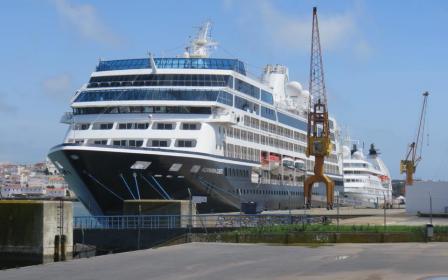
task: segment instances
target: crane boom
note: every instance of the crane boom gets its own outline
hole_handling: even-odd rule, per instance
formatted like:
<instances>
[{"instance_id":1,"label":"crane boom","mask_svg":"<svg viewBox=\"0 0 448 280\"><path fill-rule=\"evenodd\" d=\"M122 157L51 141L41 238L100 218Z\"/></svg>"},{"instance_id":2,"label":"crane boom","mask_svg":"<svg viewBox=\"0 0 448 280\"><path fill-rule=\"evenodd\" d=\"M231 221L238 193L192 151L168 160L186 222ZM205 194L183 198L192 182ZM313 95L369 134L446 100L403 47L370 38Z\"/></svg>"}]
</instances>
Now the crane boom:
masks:
<instances>
[{"instance_id":1,"label":"crane boom","mask_svg":"<svg viewBox=\"0 0 448 280\"><path fill-rule=\"evenodd\" d=\"M314 170L314 174L306 179L304 183L304 191L305 207L309 208L311 204L312 188L314 183L322 182L326 185L327 203L327 209L333 209L334 191L334 183L329 177L324 174L324 161L325 157L330 155L332 151L329 123L327 101L321 50L320 38L318 25L317 8L313 7L313 12L312 37L311 48L310 75L309 87L310 95L308 116L307 139L307 148L306 153L308 157L315 156Z\"/></svg>"},{"instance_id":2,"label":"crane boom","mask_svg":"<svg viewBox=\"0 0 448 280\"><path fill-rule=\"evenodd\" d=\"M424 135L427 105L427 101L429 94L428 92L423 92L423 102L420 114L419 122L415 140L409 145L407 153L405 159L400 161L400 173L406 173L406 185L413 185L413 175L415 172L417 166L421 159L423 139Z\"/></svg>"}]
</instances>

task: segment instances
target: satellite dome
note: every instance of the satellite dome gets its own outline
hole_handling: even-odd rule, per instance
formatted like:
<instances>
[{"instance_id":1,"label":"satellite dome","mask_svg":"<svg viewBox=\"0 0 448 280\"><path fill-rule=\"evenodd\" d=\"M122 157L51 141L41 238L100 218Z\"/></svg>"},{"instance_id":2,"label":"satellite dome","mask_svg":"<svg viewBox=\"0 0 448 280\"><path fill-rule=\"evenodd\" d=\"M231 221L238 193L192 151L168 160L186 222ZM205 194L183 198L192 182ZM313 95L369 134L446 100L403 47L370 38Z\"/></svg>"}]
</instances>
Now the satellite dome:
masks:
<instances>
[{"instance_id":1,"label":"satellite dome","mask_svg":"<svg viewBox=\"0 0 448 280\"><path fill-rule=\"evenodd\" d=\"M301 84L299 82L295 81L290 81L292 82L287 83L286 88L287 95L291 97L299 97L301 94L303 90L303 88Z\"/></svg>"},{"instance_id":2,"label":"satellite dome","mask_svg":"<svg viewBox=\"0 0 448 280\"><path fill-rule=\"evenodd\" d=\"M347 146L343 146L343 151L342 151L344 159L345 158L349 158L351 153L350 148Z\"/></svg>"},{"instance_id":3,"label":"satellite dome","mask_svg":"<svg viewBox=\"0 0 448 280\"><path fill-rule=\"evenodd\" d=\"M364 156L362 152L361 151L357 151L353 153L352 157L355 159L361 160L364 159Z\"/></svg>"},{"instance_id":4,"label":"satellite dome","mask_svg":"<svg viewBox=\"0 0 448 280\"><path fill-rule=\"evenodd\" d=\"M306 98L308 100L310 96L310 94L308 90L303 90L302 93L303 98Z\"/></svg>"}]
</instances>

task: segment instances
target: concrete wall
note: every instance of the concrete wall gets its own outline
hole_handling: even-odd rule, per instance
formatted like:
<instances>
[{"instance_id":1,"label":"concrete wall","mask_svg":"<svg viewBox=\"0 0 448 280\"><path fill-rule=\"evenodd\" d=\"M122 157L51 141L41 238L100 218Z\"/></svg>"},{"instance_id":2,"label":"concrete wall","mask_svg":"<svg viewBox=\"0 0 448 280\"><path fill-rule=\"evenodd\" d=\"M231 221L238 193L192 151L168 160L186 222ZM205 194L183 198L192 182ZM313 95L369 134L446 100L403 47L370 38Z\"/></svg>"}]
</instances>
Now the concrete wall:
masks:
<instances>
[{"instance_id":1,"label":"concrete wall","mask_svg":"<svg viewBox=\"0 0 448 280\"><path fill-rule=\"evenodd\" d=\"M196 233L191 236L191 241L196 242L214 242L237 243L252 243L275 244L297 244L320 243L377 243L416 242L422 242L431 241L446 242L448 239L448 234L444 233L435 233L433 238L427 239L422 227L422 231L408 232L348 232L302 232L280 233L251 234L237 233L210 233L206 234L202 233Z\"/></svg>"},{"instance_id":2,"label":"concrete wall","mask_svg":"<svg viewBox=\"0 0 448 280\"><path fill-rule=\"evenodd\" d=\"M124 215L181 215L190 215L189 200L124 200L123 211ZM192 208L192 214L195 215L196 213L195 205L193 203Z\"/></svg>"},{"instance_id":3,"label":"concrete wall","mask_svg":"<svg viewBox=\"0 0 448 280\"><path fill-rule=\"evenodd\" d=\"M58 227L60 224L59 216L60 206L60 201L44 201L43 226L43 254L45 257L45 262L52 260L55 250L54 246L55 242L55 236L60 234L60 231ZM72 202L64 202L62 212L63 210L63 233L66 237L66 250L65 248L68 257L72 256L73 248L73 211Z\"/></svg>"},{"instance_id":4,"label":"concrete wall","mask_svg":"<svg viewBox=\"0 0 448 280\"><path fill-rule=\"evenodd\" d=\"M181 219L178 222L177 226L183 227L187 227L190 223L189 217L190 213L190 201L186 200L125 200L123 207L123 214L126 215L180 215ZM191 214L196 216L196 208L193 202L191 209ZM194 221L190 222L194 225Z\"/></svg>"},{"instance_id":5,"label":"concrete wall","mask_svg":"<svg viewBox=\"0 0 448 280\"><path fill-rule=\"evenodd\" d=\"M97 254L103 254L111 252L122 252L140 249L147 249L171 239L184 235L187 231L184 229L140 229L142 230L135 229L122 229L124 230L109 229L105 230L101 229L74 229L74 237L75 243L79 243L91 245L96 247Z\"/></svg>"},{"instance_id":6,"label":"concrete wall","mask_svg":"<svg viewBox=\"0 0 448 280\"><path fill-rule=\"evenodd\" d=\"M424 213L430 213L429 193L431 193L432 201L432 205L433 213L445 213L445 208L448 207L448 182L419 181L410 186L406 186L406 209L407 213L415 215L419 212Z\"/></svg>"},{"instance_id":7,"label":"concrete wall","mask_svg":"<svg viewBox=\"0 0 448 280\"><path fill-rule=\"evenodd\" d=\"M8 267L18 265L22 265L43 263L53 261L55 249L55 236L59 234L59 201L39 201L17 200L0 200L0 267ZM72 202L64 202L64 222L63 233L66 237L66 252L67 258L71 258L73 245L73 224Z\"/></svg>"}]
</instances>

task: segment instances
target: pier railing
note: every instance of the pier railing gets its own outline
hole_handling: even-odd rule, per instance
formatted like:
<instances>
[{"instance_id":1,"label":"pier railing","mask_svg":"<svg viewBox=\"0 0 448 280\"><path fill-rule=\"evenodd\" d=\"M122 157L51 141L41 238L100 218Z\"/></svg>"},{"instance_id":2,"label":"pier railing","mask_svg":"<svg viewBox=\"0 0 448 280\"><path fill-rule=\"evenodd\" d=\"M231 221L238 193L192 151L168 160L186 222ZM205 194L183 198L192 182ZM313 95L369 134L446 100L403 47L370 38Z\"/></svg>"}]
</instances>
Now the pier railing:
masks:
<instances>
[{"instance_id":1,"label":"pier railing","mask_svg":"<svg viewBox=\"0 0 448 280\"><path fill-rule=\"evenodd\" d=\"M187 228L191 226L193 228L232 228L251 227L272 226L277 225L298 224L323 223L329 220L325 217L313 217L306 215L272 214L265 214L249 215L245 214L219 215L214 214L212 215L132 215L108 216L82 216L74 217L73 227L78 229L166 229Z\"/></svg>"}]
</instances>

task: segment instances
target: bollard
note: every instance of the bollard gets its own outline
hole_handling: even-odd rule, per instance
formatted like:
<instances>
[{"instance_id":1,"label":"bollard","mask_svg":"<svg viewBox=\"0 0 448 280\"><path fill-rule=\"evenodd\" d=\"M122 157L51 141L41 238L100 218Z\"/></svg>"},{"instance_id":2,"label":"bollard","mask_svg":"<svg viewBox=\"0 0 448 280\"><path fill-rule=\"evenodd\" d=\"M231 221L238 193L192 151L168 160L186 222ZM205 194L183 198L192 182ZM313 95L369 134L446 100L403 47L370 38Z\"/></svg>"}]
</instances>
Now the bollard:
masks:
<instances>
[{"instance_id":1,"label":"bollard","mask_svg":"<svg viewBox=\"0 0 448 280\"><path fill-rule=\"evenodd\" d=\"M66 259L66 239L67 241L66 235L61 235L60 240L60 246L61 244L60 251L60 261L65 261Z\"/></svg>"},{"instance_id":2,"label":"bollard","mask_svg":"<svg viewBox=\"0 0 448 280\"><path fill-rule=\"evenodd\" d=\"M427 241L431 241L432 238L434 234L434 231L433 224L429 223L427 224L426 225L426 237Z\"/></svg>"},{"instance_id":3,"label":"bollard","mask_svg":"<svg viewBox=\"0 0 448 280\"><path fill-rule=\"evenodd\" d=\"M55 235L54 242L54 262L58 262L60 259L60 235Z\"/></svg>"}]
</instances>

